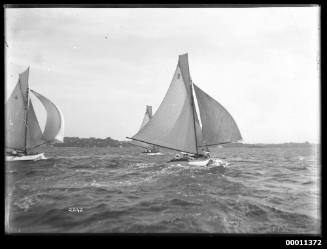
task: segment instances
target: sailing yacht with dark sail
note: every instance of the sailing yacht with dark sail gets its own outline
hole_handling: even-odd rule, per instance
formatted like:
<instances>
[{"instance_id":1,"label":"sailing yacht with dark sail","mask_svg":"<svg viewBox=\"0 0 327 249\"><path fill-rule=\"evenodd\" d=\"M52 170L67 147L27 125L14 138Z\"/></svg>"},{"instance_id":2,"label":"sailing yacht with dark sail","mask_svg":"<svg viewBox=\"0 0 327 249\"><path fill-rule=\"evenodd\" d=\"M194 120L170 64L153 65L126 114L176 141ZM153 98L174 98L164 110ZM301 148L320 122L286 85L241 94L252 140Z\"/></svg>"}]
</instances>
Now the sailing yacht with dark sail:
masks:
<instances>
[{"instance_id":1,"label":"sailing yacht with dark sail","mask_svg":"<svg viewBox=\"0 0 327 249\"><path fill-rule=\"evenodd\" d=\"M175 157L172 161L188 161L188 165L208 165L214 163L213 158L210 158L209 147L212 146L241 141L242 137L236 123L233 118L223 106L193 83L189 71L188 54L184 54L179 56L177 67L167 93L158 109L149 122L132 137L130 139L182 152ZM197 99L198 107L202 125L201 128L195 105L193 90Z\"/></svg>"},{"instance_id":2,"label":"sailing yacht with dark sail","mask_svg":"<svg viewBox=\"0 0 327 249\"><path fill-rule=\"evenodd\" d=\"M155 145L149 144L142 142L134 140L132 140L131 143L137 146L145 149L146 150L142 153L149 155L157 155L161 154L159 151L159 147ZM141 129L147 124L152 117L152 106L147 105L143 120L140 129Z\"/></svg>"},{"instance_id":3,"label":"sailing yacht with dark sail","mask_svg":"<svg viewBox=\"0 0 327 249\"><path fill-rule=\"evenodd\" d=\"M63 115L58 107L46 97L29 88L28 80L29 76L29 67L27 70L20 74L18 81L6 104L5 108L6 116L5 114L6 157L6 161L36 160L45 159L44 153L33 153L32 150L44 144L49 144L57 142L63 142L64 122ZM33 94L41 103L46 110L47 116L45 127L43 133L40 127L31 99L30 94Z\"/></svg>"}]
</instances>

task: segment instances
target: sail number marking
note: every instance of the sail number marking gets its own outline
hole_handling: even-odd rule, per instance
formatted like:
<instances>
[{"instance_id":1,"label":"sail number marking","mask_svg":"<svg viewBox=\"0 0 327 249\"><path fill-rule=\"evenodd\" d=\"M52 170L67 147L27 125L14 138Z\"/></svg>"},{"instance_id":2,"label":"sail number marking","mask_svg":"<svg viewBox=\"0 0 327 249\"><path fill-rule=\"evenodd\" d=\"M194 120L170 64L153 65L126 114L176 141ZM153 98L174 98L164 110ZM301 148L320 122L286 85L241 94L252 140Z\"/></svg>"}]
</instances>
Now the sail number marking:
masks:
<instances>
[{"instance_id":1,"label":"sail number marking","mask_svg":"<svg viewBox=\"0 0 327 249\"><path fill-rule=\"evenodd\" d=\"M68 211L74 213L79 213L83 212L83 208L81 208L71 207L73 208L69 208Z\"/></svg>"}]
</instances>

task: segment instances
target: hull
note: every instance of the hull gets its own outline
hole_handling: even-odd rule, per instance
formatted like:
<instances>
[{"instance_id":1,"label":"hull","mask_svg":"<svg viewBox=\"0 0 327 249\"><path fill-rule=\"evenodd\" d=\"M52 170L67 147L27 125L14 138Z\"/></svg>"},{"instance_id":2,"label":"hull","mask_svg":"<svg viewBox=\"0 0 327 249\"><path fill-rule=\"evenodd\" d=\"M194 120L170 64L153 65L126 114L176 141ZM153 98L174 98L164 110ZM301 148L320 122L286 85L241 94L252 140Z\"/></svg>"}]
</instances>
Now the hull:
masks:
<instances>
[{"instance_id":1,"label":"hull","mask_svg":"<svg viewBox=\"0 0 327 249\"><path fill-rule=\"evenodd\" d=\"M143 152L143 154L148 155L162 155L162 153L158 152Z\"/></svg>"},{"instance_id":2,"label":"hull","mask_svg":"<svg viewBox=\"0 0 327 249\"><path fill-rule=\"evenodd\" d=\"M31 155L15 156L6 156L6 161L35 161L45 159L47 158L44 155L44 153L40 153L40 154Z\"/></svg>"},{"instance_id":3,"label":"hull","mask_svg":"<svg viewBox=\"0 0 327 249\"><path fill-rule=\"evenodd\" d=\"M209 158L211 159L194 160L188 162L188 165L195 166L211 166L209 167L220 166L225 167L229 164L227 162L217 158Z\"/></svg>"},{"instance_id":4,"label":"hull","mask_svg":"<svg viewBox=\"0 0 327 249\"><path fill-rule=\"evenodd\" d=\"M207 166L209 163L211 159L208 159L204 160L196 160L188 161L188 165L195 166Z\"/></svg>"},{"instance_id":5,"label":"hull","mask_svg":"<svg viewBox=\"0 0 327 249\"><path fill-rule=\"evenodd\" d=\"M174 159L168 162L171 163L174 165L186 166L203 167L210 167L208 168L215 167L223 167L223 168L227 167L228 163L228 162L222 160L217 158L211 158L207 159L196 159L192 160L180 159Z\"/></svg>"}]
</instances>

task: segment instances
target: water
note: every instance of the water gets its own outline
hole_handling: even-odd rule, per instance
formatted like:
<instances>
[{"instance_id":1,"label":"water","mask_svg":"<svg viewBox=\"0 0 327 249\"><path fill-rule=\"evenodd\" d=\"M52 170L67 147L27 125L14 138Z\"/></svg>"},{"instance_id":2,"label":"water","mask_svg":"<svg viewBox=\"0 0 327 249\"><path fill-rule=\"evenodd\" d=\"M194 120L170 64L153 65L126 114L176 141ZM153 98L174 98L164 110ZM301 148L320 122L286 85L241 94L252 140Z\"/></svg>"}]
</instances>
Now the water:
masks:
<instances>
[{"instance_id":1,"label":"water","mask_svg":"<svg viewBox=\"0 0 327 249\"><path fill-rule=\"evenodd\" d=\"M320 233L320 171L319 152L311 147L299 148L227 148L215 149L212 154L226 161L228 165L225 169L188 166L165 163L174 156L174 152L164 151L165 155L149 156L142 154L138 148L64 148L54 147L41 149L49 159L35 162L11 162L6 164L6 231L14 233L113 233L290 233L307 234Z\"/></svg>"}]
</instances>

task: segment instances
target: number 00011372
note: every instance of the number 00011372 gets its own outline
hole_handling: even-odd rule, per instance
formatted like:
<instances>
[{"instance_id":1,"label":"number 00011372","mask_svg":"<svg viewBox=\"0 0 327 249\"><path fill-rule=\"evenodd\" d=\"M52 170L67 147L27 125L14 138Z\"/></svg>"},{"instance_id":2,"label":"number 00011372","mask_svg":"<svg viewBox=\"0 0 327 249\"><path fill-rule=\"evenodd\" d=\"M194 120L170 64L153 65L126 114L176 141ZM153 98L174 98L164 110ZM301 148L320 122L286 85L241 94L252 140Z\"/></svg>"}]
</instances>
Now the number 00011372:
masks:
<instances>
[{"instance_id":1,"label":"number 00011372","mask_svg":"<svg viewBox=\"0 0 327 249\"><path fill-rule=\"evenodd\" d=\"M286 240L286 245L292 245L299 246L297 245L301 246L302 245L307 246L314 245L312 246L318 245L322 245L321 240Z\"/></svg>"}]
</instances>

